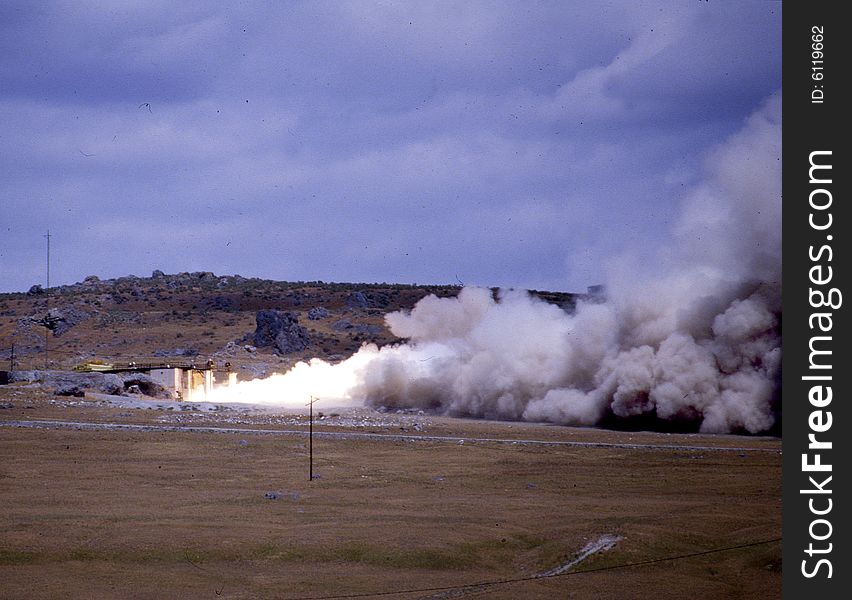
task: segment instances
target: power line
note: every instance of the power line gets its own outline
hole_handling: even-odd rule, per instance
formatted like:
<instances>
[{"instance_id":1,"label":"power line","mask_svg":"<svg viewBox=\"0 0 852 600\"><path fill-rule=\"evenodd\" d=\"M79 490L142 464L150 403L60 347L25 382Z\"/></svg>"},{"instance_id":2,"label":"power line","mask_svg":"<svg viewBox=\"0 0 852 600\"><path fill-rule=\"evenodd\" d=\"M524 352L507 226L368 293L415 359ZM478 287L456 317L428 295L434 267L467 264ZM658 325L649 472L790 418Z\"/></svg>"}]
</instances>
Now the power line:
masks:
<instances>
[{"instance_id":1,"label":"power line","mask_svg":"<svg viewBox=\"0 0 852 600\"><path fill-rule=\"evenodd\" d=\"M709 555L724 552L780 542L782 538L778 537L770 539L713 549L647 560L631 562L548 575L542 574L516 578L485 581L463 585L422 588L413 588L388 591L316 596L309 596L289 597L284 600L340 600L420 593L432 593L482 587L487 587L576 575L620 569L637 567Z\"/></svg>"}]
</instances>

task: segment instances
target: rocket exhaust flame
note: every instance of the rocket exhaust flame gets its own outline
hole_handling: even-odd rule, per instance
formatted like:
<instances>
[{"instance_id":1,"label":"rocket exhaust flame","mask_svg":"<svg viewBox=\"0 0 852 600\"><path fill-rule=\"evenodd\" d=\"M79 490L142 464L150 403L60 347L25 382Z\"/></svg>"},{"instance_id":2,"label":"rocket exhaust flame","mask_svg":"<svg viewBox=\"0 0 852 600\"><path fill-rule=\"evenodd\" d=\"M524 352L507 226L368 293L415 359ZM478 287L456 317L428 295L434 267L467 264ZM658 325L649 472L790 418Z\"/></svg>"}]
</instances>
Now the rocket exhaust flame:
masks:
<instances>
[{"instance_id":1,"label":"rocket exhaust flame","mask_svg":"<svg viewBox=\"0 0 852 600\"><path fill-rule=\"evenodd\" d=\"M239 400L301 408L312 394L325 403L424 409L451 415L589 425L608 419L652 419L693 423L703 432L763 432L772 428L779 412L780 332L781 305L780 282L780 96L772 96L742 129L707 159L707 178L687 196L669 248L660 255L652 274L625 259L608 264L607 299L602 303L580 303L573 315L519 291L505 291L495 301L488 289L464 288L457 298L424 297L410 312L390 313L385 320L394 334L410 342L380 349L369 345L336 366L317 360L296 365L289 373L214 391L214 400Z\"/></svg>"}]
</instances>

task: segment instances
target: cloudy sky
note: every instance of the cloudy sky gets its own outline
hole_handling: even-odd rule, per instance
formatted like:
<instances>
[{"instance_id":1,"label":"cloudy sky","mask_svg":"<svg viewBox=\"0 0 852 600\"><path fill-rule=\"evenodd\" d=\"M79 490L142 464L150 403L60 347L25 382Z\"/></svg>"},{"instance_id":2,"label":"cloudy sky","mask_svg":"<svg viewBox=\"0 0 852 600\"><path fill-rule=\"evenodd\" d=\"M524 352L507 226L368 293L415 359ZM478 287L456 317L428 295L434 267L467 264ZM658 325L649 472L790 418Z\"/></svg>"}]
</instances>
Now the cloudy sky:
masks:
<instances>
[{"instance_id":1,"label":"cloudy sky","mask_svg":"<svg viewBox=\"0 0 852 600\"><path fill-rule=\"evenodd\" d=\"M603 279L602 264L621 253L650 255L664 244L686 193L702 179L705 157L781 86L781 9L776 2L535 2L519 1L389 2L174 2L170 0L41 2L7 0L0 4L0 291L21 291L45 280L45 231L51 230L51 284L71 283L91 274L106 277L200 270L286 280L464 283L578 291Z\"/></svg>"}]
</instances>

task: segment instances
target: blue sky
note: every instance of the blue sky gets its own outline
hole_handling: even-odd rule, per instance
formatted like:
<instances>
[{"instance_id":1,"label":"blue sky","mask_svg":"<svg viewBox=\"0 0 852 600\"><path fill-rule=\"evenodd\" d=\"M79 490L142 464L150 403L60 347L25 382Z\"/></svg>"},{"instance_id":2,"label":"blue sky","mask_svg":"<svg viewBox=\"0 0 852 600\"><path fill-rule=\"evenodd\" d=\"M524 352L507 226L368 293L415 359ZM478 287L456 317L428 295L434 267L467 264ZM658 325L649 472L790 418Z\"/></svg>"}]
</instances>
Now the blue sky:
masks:
<instances>
[{"instance_id":1,"label":"blue sky","mask_svg":"<svg viewBox=\"0 0 852 600\"><path fill-rule=\"evenodd\" d=\"M773 2L169 2L6 2L0 4L0 291L20 291L45 280L45 230L52 233L51 284L71 283L91 274L101 277L200 270L286 280L456 283L577 291L603 280L603 263L619 253L651 257L667 240L687 190L701 181L703 160L781 85L781 6Z\"/></svg>"}]
</instances>

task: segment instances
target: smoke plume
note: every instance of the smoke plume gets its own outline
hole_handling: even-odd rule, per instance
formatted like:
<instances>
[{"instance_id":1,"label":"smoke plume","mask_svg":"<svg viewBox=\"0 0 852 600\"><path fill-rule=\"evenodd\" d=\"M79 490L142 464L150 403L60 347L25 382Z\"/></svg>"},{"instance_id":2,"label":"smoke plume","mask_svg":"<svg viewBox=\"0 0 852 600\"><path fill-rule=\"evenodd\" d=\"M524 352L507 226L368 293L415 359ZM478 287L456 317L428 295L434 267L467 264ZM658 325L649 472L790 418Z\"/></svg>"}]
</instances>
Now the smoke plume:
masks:
<instances>
[{"instance_id":1,"label":"smoke plume","mask_svg":"<svg viewBox=\"0 0 852 600\"><path fill-rule=\"evenodd\" d=\"M780 95L770 98L742 129L707 158L705 179L684 198L681 215L671 234L671 241L648 267L622 257L607 266L606 300L582 300L572 314L520 291L502 291L495 297L489 289L464 288L457 298L424 297L410 312L390 313L385 320L393 333L409 342L380 349L366 345L350 359L332 367L318 360L259 383L282 398L281 388L297 384L305 393L392 408L417 408L450 415L588 425L610 422L675 423L706 432L764 432L773 427L779 411L781 285L780 238L781 224Z\"/></svg>"}]
</instances>

